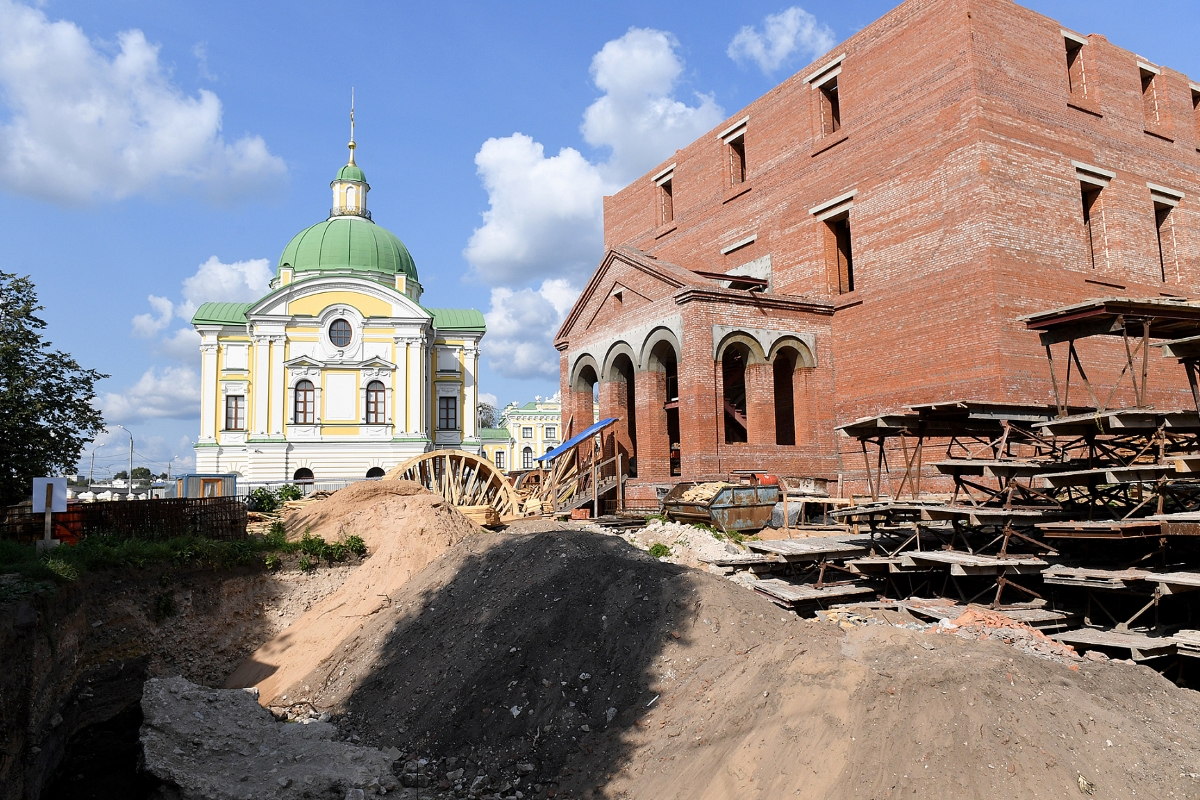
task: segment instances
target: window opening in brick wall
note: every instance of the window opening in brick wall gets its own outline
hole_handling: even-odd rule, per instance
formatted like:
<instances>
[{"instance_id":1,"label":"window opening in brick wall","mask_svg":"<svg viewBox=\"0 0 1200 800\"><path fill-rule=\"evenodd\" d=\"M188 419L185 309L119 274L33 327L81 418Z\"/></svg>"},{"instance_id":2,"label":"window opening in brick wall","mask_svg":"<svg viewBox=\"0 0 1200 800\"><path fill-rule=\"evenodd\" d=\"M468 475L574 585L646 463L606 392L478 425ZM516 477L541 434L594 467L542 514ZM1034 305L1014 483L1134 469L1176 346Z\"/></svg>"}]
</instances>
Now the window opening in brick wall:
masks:
<instances>
[{"instance_id":1,"label":"window opening in brick wall","mask_svg":"<svg viewBox=\"0 0 1200 800\"><path fill-rule=\"evenodd\" d=\"M743 443L748 441L747 432L747 401L745 379L747 352L743 346L731 345L724 351L721 362L722 368L725 439L726 443Z\"/></svg>"},{"instance_id":2,"label":"window opening in brick wall","mask_svg":"<svg viewBox=\"0 0 1200 800\"><path fill-rule=\"evenodd\" d=\"M782 349L775 357L772 364L773 376L775 423L775 436L777 445L796 445L794 397L794 374L796 361L789 349Z\"/></svg>"},{"instance_id":3,"label":"window opening in brick wall","mask_svg":"<svg viewBox=\"0 0 1200 800\"><path fill-rule=\"evenodd\" d=\"M668 179L659 185L660 215L660 224L666 224L670 223L674 220L673 205L673 179Z\"/></svg>"},{"instance_id":4,"label":"window opening in brick wall","mask_svg":"<svg viewBox=\"0 0 1200 800\"><path fill-rule=\"evenodd\" d=\"M1193 107L1193 125L1196 149L1200 151L1200 89L1194 88L1191 91L1191 99Z\"/></svg>"},{"instance_id":5,"label":"window opening in brick wall","mask_svg":"<svg viewBox=\"0 0 1200 800\"><path fill-rule=\"evenodd\" d=\"M384 424L386 420L386 390L383 383L379 381L371 381L366 388L366 424Z\"/></svg>"},{"instance_id":6,"label":"window opening in brick wall","mask_svg":"<svg viewBox=\"0 0 1200 800\"><path fill-rule=\"evenodd\" d=\"M1100 196L1102 192L1100 188L1086 184L1081 184L1082 211L1086 245L1090 266L1094 269L1097 265L1097 254L1102 244L1101 220L1098 218L1101 212Z\"/></svg>"},{"instance_id":7,"label":"window opening in brick wall","mask_svg":"<svg viewBox=\"0 0 1200 800\"><path fill-rule=\"evenodd\" d=\"M245 430L245 399L244 395L226 395L225 422L225 430L238 431Z\"/></svg>"},{"instance_id":8,"label":"window opening in brick wall","mask_svg":"<svg viewBox=\"0 0 1200 800\"><path fill-rule=\"evenodd\" d=\"M458 430L458 398L454 397L438 397L438 430Z\"/></svg>"},{"instance_id":9,"label":"window opening in brick wall","mask_svg":"<svg viewBox=\"0 0 1200 800\"><path fill-rule=\"evenodd\" d=\"M822 131L822 135L829 135L839 130L841 126L840 117L840 103L838 91L838 81L836 76L819 87Z\"/></svg>"},{"instance_id":10,"label":"window opening in brick wall","mask_svg":"<svg viewBox=\"0 0 1200 800\"><path fill-rule=\"evenodd\" d=\"M745 137L742 135L728 143L728 150L730 181L732 186L736 186L746 181L746 166Z\"/></svg>"},{"instance_id":11,"label":"window opening in brick wall","mask_svg":"<svg viewBox=\"0 0 1200 800\"><path fill-rule=\"evenodd\" d=\"M1083 43L1070 38L1064 38L1066 53L1066 61L1070 94L1077 96L1086 96L1086 76L1083 52Z\"/></svg>"},{"instance_id":12,"label":"window opening in brick wall","mask_svg":"<svg viewBox=\"0 0 1200 800\"><path fill-rule=\"evenodd\" d=\"M1166 282L1166 263L1174 264L1175 252L1174 245L1173 226L1170 221L1170 216L1173 206L1155 203L1155 224L1161 279Z\"/></svg>"},{"instance_id":13,"label":"window opening in brick wall","mask_svg":"<svg viewBox=\"0 0 1200 800\"><path fill-rule=\"evenodd\" d=\"M315 424L315 388L313 383L307 380L302 380L295 385L294 394L294 424Z\"/></svg>"},{"instance_id":14,"label":"window opening in brick wall","mask_svg":"<svg viewBox=\"0 0 1200 800\"><path fill-rule=\"evenodd\" d=\"M848 213L825 220L827 244L826 248L827 266L830 276L830 282L838 294L853 292L855 287L854 263L849 216Z\"/></svg>"},{"instance_id":15,"label":"window opening in brick wall","mask_svg":"<svg viewBox=\"0 0 1200 800\"><path fill-rule=\"evenodd\" d=\"M1149 127L1157 127L1161 122L1161 116L1157 88L1157 73L1141 68L1140 73L1145 124Z\"/></svg>"}]
</instances>

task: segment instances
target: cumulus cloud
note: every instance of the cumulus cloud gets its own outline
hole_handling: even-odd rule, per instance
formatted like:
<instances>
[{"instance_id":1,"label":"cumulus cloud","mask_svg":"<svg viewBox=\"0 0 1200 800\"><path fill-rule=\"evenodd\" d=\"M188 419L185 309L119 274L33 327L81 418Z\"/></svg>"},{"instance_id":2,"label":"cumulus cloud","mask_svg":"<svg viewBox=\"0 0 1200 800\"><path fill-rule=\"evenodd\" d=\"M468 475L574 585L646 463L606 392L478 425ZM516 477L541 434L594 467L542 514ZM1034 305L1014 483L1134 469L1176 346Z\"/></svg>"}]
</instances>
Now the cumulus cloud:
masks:
<instances>
[{"instance_id":1,"label":"cumulus cloud","mask_svg":"<svg viewBox=\"0 0 1200 800\"><path fill-rule=\"evenodd\" d=\"M552 346L553 336L580 292L565 279L550 279L543 282L538 289L527 288L516 290L506 287L493 288L491 292L491 308L485 315L488 331L483 343L483 351L490 367L502 375L514 378L547 377L557 378L559 370L557 353Z\"/></svg>"},{"instance_id":2,"label":"cumulus cloud","mask_svg":"<svg viewBox=\"0 0 1200 800\"><path fill-rule=\"evenodd\" d=\"M739 63L755 62L765 75L770 75L787 63L792 56L798 53L811 60L830 50L836 42L833 31L801 7L792 6L777 14L768 15L765 19L761 31L752 26L744 26L734 37L727 49L727 55Z\"/></svg>"},{"instance_id":3,"label":"cumulus cloud","mask_svg":"<svg viewBox=\"0 0 1200 800\"><path fill-rule=\"evenodd\" d=\"M170 80L169 71L158 62L159 47L148 42L139 29L118 33L112 55L103 46L97 47L77 25L68 21L50 21L42 11L10 0L0 0L0 90L6 121L0 125L0 184L12 192L68 204L157 193L174 188L199 189L219 198L276 180L287 171L282 160L270 153L262 137L246 135L231 141L222 136L222 106L217 95L205 89L190 97Z\"/></svg>"},{"instance_id":4,"label":"cumulus cloud","mask_svg":"<svg viewBox=\"0 0 1200 800\"><path fill-rule=\"evenodd\" d=\"M194 419L199 415L200 405L199 375L195 369L173 366L162 369L152 368L146 371L137 382L123 391L105 393L99 397L99 404L108 423L128 424L153 419Z\"/></svg>"},{"instance_id":5,"label":"cumulus cloud","mask_svg":"<svg viewBox=\"0 0 1200 800\"><path fill-rule=\"evenodd\" d=\"M490 197L490 209L483 214L484 224L472 234L464 253L476 274L491 284L521 282L556 272L580 275L594 262L602 244L602 204L605 191L611 191L595 167L573 148L563 148L557 155L545 157L543 145L520 133L508 137L487 139L475 158L478 173Z\"/></svg>"},{"instance_id":6,"label":"cumulus cloud","mask_svg":"<svg viewBox=\"0 0 1200 800\"><path fill-rule=\"evenodd\" d=\"M535 284L548 278L563 277L580 284L598 261L602 248L602 199L721 121L724 113L710 95L696 95L696 105L690 106L673 95L685 65L676 52L677 42L669 33L632 27L625 35L606 44L595 56L590 69L596 86L605 93L585 111L581 131L589 145L611 150L607 160L591 162L574 148L563 148L555 155L547 156L542 145L523 133L486 140L476 157L477 171L489 195L489 208L463 251L475 277L491 285Z\"/></svg>"},{"instance_id":7,"label":"cumulus cloud","mask_svg":"<svg viewBox=\"0 0 1200 800\"><path fill-rule=\"evenodd\" d=\"M487 392L481 392L478 397L479 403L489 405L495 408L497 407L498 399L495 394Z\"/></svg>"},{"instance_id":8,"label":"cumulus cloud","mask_svg":"<svg viewBox=\"0 0 1200 800\"><path fill-rule=\"evenodd\" d=\"M695 94L697 105L691 106L675 98L673 93L685 65L675 52L678 43L671 34L656 30L631 28L623 37L609 42L594 57L590 70L596 86L606 93L586 109L581 130L586 141L596 148L611 148L610 158L598 168L616 184L623 185L655 165L675 150L692 141L721 121L725 114L712 95Z\"/></svg>"},{"instance_id":9,"label":"cumulus cloud","mask_svg":"<svg viewBox=\"0 0 1200 800\"><path fill-rule=\"evenodd\" d=\"M215 254L199 266L194 274L183 280L181 288L182 299L177 303L166 297L151 295L147 298L153 312L136 315L131 320L134 334L142 338L152 339L160 336L176 320L184 324L159 340L159 347L164 354L180 360L193 360L196 356L200 337L188 323L200 304L208 300L239 302L249 302L259 299L269 291L269 283L273 274L268 259L255 259L224 264Z\"/></svg>"},{"instance_id":10,"label":"cumulus cloud","mask_svg":"<svg viewBox=\"0 0 1200 800\"><path fill-rule=\"evenodd\" d=\"M671 33L632 27L624 36L609 42L592 58L591 73L595 85L603 94L585 110L580 130L588 145L609 151L604 159L590 160L570 146L548 156L542 144L522 133L486 140L475 157L477 171L489 197L489 208L462 252L471 267L470 277L493 286L485 346L491 367L509 377L557 376L557 355L550 344L553 334L603 251L603 198L719 123L725 115L712 96L697 94L689 102L675 97L684 66Z\"/></svg>"}]
</instances>

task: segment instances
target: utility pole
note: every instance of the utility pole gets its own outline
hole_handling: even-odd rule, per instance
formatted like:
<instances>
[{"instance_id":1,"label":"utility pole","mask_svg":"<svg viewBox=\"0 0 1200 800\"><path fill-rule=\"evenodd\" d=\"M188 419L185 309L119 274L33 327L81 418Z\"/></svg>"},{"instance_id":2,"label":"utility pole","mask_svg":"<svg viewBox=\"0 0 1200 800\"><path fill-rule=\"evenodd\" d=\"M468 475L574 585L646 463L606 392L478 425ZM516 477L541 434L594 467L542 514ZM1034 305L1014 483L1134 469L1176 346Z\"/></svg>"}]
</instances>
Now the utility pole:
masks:
<instances>
[{"instance_id":1,"label":"utility pole","mask_svg":"<svg viewBox=\"0 0 1200 800\"><path fill-rule=\"evenodd\" d=\"M133 485L133 480L132 475L133 469L134 439L132 434L128 429L121 425L115 426L120 428L126 432L130 437L129 461L128 484L126 500L132 499Z\"/></svg>"},{"instance_id":2,"label":"utility pole","mask_svg":"<svg viewBox=\"0 0 1200 800\"><path fill-rule=\"evenodd\" d=\"M94 457L96 450L103 446L103 444L95 446L92 451L89 469L88 484L88 491L91 491L92 487L94 472Z\"/></svg>"}]
</instances>

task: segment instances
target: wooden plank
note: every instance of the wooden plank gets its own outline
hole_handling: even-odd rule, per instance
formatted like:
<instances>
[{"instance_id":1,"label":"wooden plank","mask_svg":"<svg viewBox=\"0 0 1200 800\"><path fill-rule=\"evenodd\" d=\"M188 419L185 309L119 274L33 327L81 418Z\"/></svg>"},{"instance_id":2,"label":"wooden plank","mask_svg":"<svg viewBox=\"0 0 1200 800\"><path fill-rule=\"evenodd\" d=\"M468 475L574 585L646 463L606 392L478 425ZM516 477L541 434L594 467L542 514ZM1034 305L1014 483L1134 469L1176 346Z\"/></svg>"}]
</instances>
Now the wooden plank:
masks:
<instances>
[{"instance_id":1,"label":"wooden plank","mask_svg":"<svg viewBox=\"0 0 1200 800\"><path fill-rule=\"evenodd\" d=\"M1134 660L1144 660L1162 655L1168 655L1176 652L1177 643L1172 637L1153 637L1135 632L1125 632L1092 628L1083 628L1052 635L1052 638L1063 643L1083 646L1085 650L1089 647L1102 647L1125 650L1129 650Z\"/></svg>"},{"instance_id":2,"label":"wooden plank","mask_svg":"<svg viewBox=\"0 0 1200 800\"><path fill-rule=\"evenodd\" d=\"M1042 579L1047 584L1116 590L1130 589L1130 584L1143 580L1148 572L1136 569L1114 570L1092 569L1075 567L1053 566L1042 573Z\"/></svg>"},{"instance_id":3,"label":"wooden plank","mask_svg":"<svg viewBox=\"0 0 1200 800\"><path fill-rule=\"evenodd\" d=\"M861 546L847 543L840 538L830 537L814 537L812 538L760 541L748 542L748 546L754 551L777 554L788 561L811 561L831 557L842 558L867 554L867 549Z\"/></svg>"},{"instance_id":4,"label":"wooden plank","mask_svg":"<svg viewBox=\"0 0 1200 800\"><path fill-rule=\"evenodd\" d=\"M891 572L891 566L900 566L901 557L865 557L846 561L845 565L853 574L872 575L884 575Z\"/></svg>"},{"instance_id":5,"label":"wooden plank","mask_svg":"<svg viewBox=\"0 0 1200 800\"><path fill-rule=\"evenodd\" d=\"M1040 523L1035 525L1046 538L1099 539L1125 539L1164 536L1166 524L1148 519L1119 521L1064 521Z\"/></svg>"},{"instance_id":6,"label":"wooden plank","mask_svg":"<svg viewBox=\"0 0 1200 800\"><path fill-rule=\"evenodd\" d=\"M1181 630L1176 632L1172 638L1176 644L1178 654L1194 657L1200 657L1200 630Z\"/></svg>"},{"instance_id":7,"label":"wooden plank","mask_svg":"<svg viewBox=\"0 0 1200 800\"><path fill-rule=\"evenodd\" d=\"M1151 582L1159 584L1164 594L1177 594L1200 590L1200 573L1182 572L1172 572L1170 573L1147 573L1145 580Z\"/></svg>"},{"instance_id":8,"label":"wooden plank","mask_svg":"<svg viewBox=\"0 0 1200 800\"><path fill-rule=\"evenodd\" d=\"M917 566L927 564L945 565L950 567L950 574L956 576L1014 574L1038 574L1050 565L1040 558L1026 556L1003 558L952 551L909 551L902 554L903 566Z\"/></svg>"},{"instance_id":9,"label":"wooden plank","mask_svg":"<svg viewBox=\"0 0 1200 800\"><path fill-rule=\"evenodd\" d=\"M814 584L801 584L775 578L756 581L753 585L755 591L777 600L793 604L818 603L875 593L872 588L855 584L828 585L818 589Z\"/></svg>"},{"instance_id":10,"label":"wooden plank","mask_svg":"<svg viewBox=\"0 0 1200 800\"><path fill-rule=\"evenodd\" d=\"M1055 487L1109 485L1154 482L1160 478L1174 474L1175 469L1173 464L1148 464L1129 467L1110 467L1062 472L1048 472L1038 473L1035 478L1044 480Z\"/></svg>"},{"instance_id":11,"label":"wooden plank","mask_svg":"<svg viewBox=\"0 0 1200 800\"><path fill-rule=\"evenodd\" d=\"M964 520L975 526L1001 524L1015 520L1027 523L1035 522L1044 518L1047 511L1030 509L1008 509L992 507L947 506L936 508L929 508L923 511L923 516L930 521L953 520Z\"/></svg>"},{"instance_id":12,"label":"wooden plank","mask_svg":"<svg viewBox=\"0 0 1200 800\"><path fill-rule=\"evenodd\" d=\"M701 562L720 566L737 567L772 563L779 564L785 563L772 555L756 555L750 554L738 555L730 554L721 556L698 558Z\"/></svg>"}]
</instances>

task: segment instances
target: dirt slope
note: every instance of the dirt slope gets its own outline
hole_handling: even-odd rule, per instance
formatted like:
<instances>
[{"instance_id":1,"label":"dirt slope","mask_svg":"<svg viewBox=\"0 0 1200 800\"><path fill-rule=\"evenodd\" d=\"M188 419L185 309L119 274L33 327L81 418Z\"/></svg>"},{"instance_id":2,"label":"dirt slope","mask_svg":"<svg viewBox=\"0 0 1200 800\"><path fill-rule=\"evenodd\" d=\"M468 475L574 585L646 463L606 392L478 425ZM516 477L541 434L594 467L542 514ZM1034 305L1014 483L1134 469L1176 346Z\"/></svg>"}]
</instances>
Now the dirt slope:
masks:
<instances>
[{"instance_id":1,"label":"dirt slope","mask_svg":"<svg viewBox=\"0 0 1200 800\"><path fill-rule=\"evenodd\" d=\"M1146 668L1088 662L1077 668L1025 656L1002 643L969 641L882 625L843 630L829 624L795 618L729 580L654 560L612 535L561 531L469 537L392 594L392 604L358 623L340 646L306 676L306 700L341 713L342 730L369 743L431 758L425 770L455 776L440 788L461 797L482 771L476 795L521 789L526 797L575 795L640 798L710 798L1075 797L1094 784L1097 797L1200 797L1200 695L1176 687Z\"/></svg>"},{"instance_id":2,"label":"dirt slope","mask_svg":"<svg viewBox=\"0 0 1200 800\"><path fill-rule=\"evenodd\" d=\"M293 686L303 687L306 676L374 615L386 609L401 586L439 555L467 537L483 531L438 496L407 480L356 483L321 501L288 516L285 521L290 537L298 538L307 531L331 541L351 535L362 536L370 554L337 591L331 593L260 648L231 674L224 685L228 688L258 686L263 705L285 705L293 701L282 699Z\"/></svg>"}]
</instances>

